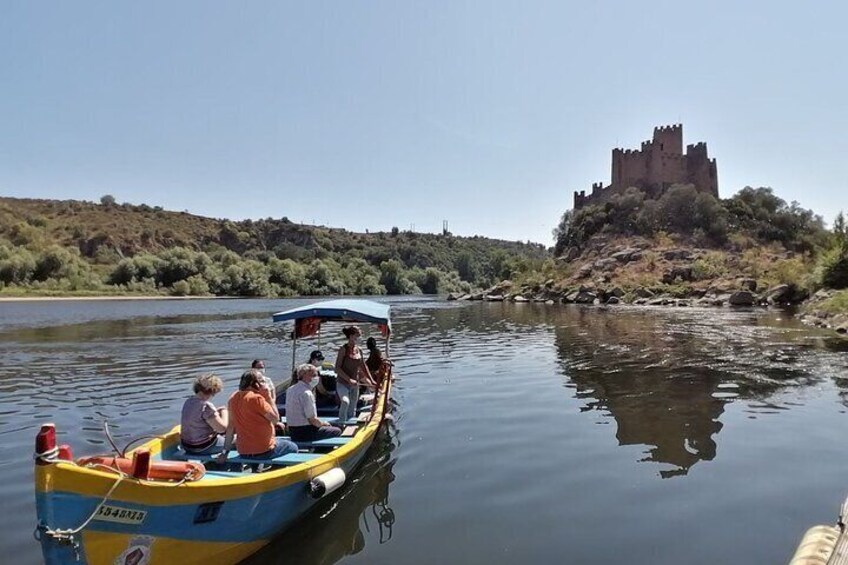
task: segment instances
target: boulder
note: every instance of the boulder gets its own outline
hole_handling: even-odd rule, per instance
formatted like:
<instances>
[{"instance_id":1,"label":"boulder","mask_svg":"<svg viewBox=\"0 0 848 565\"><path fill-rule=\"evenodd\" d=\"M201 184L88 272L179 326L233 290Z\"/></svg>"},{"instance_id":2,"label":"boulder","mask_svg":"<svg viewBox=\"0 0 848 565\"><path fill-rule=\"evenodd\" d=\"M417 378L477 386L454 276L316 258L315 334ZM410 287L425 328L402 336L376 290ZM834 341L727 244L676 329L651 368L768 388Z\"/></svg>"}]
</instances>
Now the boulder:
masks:
<instances>
[{"instance_id":1,"label":"boulder","mask_svg":"<svg viewBox=\"0 0 848 565\"><path fill-rule=\"evenodd\" d=\"M678 279L685 282L694 280L694 271L692 265L684 265L682 266L675 266L668 270L663 274L662 281L667 284L670 284L674 282Z\"/></svg>"},{"instance_id":2,"label":"boulder","mask_svg":"<svg viewBox=\"0 0 848 565\"><path fill-rule=\"evenodd\" d=\"M578 249L574 247L568 247L565 251L561 257L561 259L567 262L571 262L579 257L580 253Z\"/></svg>"},{"instance_id":3,"label":"boulder","mask_svg":"<svg viewBox=\"0 0 848 565\"><path fill-rule=\"evenodd\" d=\"M563 298L563 302L568 303L574 303L580 293L579 291L574 291L567 293Z\"/></svg>"},{"instance_id":4,"label":"boulder","mask_svg":"<svg viewBox=\"0 0 848 565\"><path fill-rule=\"evenodd\" d=\"M654 297L654 292L648 289L643 287L639 287L634 291L634 295L640 298L650 298Z\"/></svg>"},{"instance_id":5,"label":"boulder","mask_svg":"<svg viewBox=\"0 0 848 565\"><path fill-rule=\"evenodd\" d=\"M663 252L663 258L670 261L675 260L692 260L693 256L689 250L683 249L670 249Z\"/></svg>"},{"instance_id":6,"label":"boulder","mask_svg":"<svg viewBox=\"0 0 848 565\"><path fill-rule=\"evenodd\" d=\"M670 301L668 298L664 297L657 297L659 298L654 298L647 301L647 305L655 306L659 306L668 304Z\"/></svg>"},{"instance_id":7,"label":"boulder","mask_svg":"<svg viewBox=\"0 0 848 565\"><path fill-rule=\"evenodd\" d=\"M469 300L474 301L482 301L484 298L484 293L482 292L472 293L468 298Z\"/></svg>"},{"instance_id":8,"label":"boulder","mask_svg":"<svg viewBox=\"0 0 848 565\"><path fill-rule=\"evenodd\" d=\"M484 296L485 301L492 302L501 302L505 300L505 299L504 295L494 294L488 294Z\"/></svg>"},{"instance_id":9,"label":"boulder","mask_svg":"<svg viewBox=\"0 0 848 565\"><path fill-rule=\"evenodd\" d=\"M636 260L637 258L641 258L641 251L636 248L626 248L622 250L612 254L610 257L621 263L627 263ZM634 258L637 254L639 257Z\"/></svg>"},{"instance_id":10,"label":"boulder","mask_svg":"<svg viewBox=\"0 0 848 565\"><path fill-rule=\"evenodd\" d=\"M551 305L555 304L555 301L551 299L547 300L545 302L546 305Z\"/></svg>"},{"instance_id":11,"label":"boulder","mask_svg":"<svg viewBox=\"0 0 848 565\"><path fill-rule=\"evenodd\" d=\"M608 294L612 297L620 298L624 296L625 292L619 287L613 287L613 288L609 290L607 294Z\"/></svg>"},{"instance_id":12,"label":"boulder","mask_svg":"<svg viewBox=\"0 0 848 565\"><path fill-rule=\"evenodd\" d=\"M621 304L620 303L621 301L619 297L612 295L607 299L606 304L611 305Z\"/></svg>"},{"instance_id":13,"label":"boulder","mask_svg":"<svg viewBox=\"0 0 848 565\"><path fill-rule=\"evenodd\" d=\"M728 299L729 304L732 306L751 306L755 303L755 298L752 292L748 291L739 291L732 293Z\"/></svg>"},{"instance_id":14,"label":"boulder","mask_svg":"<svg viewBox=\"0 0 848 565\"><path fill-rule=\"evenodd\" d=\"M592 272L592 265L588 264L583 266L579 269L577 274L579 278L584 278L589 276Z\"/></svg>"},{"instance_id":15,"label":"boulder","mask_svg":"<svg viewBox=\"0 0 848 565\"><path fill-rule=\"evenodd\" d=\"M525 297L521 295L516 295L513 299L514 302L521 303L525 303L530 301Z\"/></svg>"},{"instance_id":16,"label":"boulder","mask_svg":"<svg viewBox=\"0 0 848 565\"><path fill-rule=\"evenodd\" d=\"M593 269L604 270L610 270L616 267L618 263L617 259L609 258L595 260L593 264Z\"/></svg>"},{"instance_id":17,"label":"boulder","mask_svg":"<svg viewBox=\"0 0 848 565\"><path fill-rule=\"evenodd\" d=\"M597 297L596 293L588 292L578 292L576 298L575 296L574 302L580 304L592 304Z\"/></svg>"},{"instance_id":18,"label":"boulder","mask_svg":"<svg viewBox=\"0 0 848 565\"><path fill-rule=\"evenodd\" d=\"M752 292L757 292L757 281L752 278L743 278L738 280L739 288Z\"/></svg>"},{"instance_id":19,"label":"boulder","mask_svg":"<svg viewBox=\"0 0 848 565\"><path fill-rule=\"evenodd\" d=\"M635 305L647 305L648 301L648 298L638 298L633 301L634 306Z\"/></svg>"}]
</instances>

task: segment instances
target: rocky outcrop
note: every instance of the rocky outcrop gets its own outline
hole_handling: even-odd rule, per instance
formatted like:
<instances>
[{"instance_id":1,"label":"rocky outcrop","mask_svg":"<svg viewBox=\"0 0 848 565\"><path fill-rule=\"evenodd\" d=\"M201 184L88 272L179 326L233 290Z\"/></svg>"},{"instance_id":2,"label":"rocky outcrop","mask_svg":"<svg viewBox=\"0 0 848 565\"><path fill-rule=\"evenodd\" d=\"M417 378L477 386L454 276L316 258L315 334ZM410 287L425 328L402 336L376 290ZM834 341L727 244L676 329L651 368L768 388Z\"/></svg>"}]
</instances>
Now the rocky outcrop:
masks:
<instances>
[{"instance_id":1,"label":"rocky outcrop","mask_svg":"<svg viewBox=\"0 0 848 565\"><path fill-rule=\"evenodd\" d=\"M753 306L755 302L755 297L753 293L749 291L738 291L733 293L729 296L728 301L731 306Z\"/></svg>"}]
</instances>

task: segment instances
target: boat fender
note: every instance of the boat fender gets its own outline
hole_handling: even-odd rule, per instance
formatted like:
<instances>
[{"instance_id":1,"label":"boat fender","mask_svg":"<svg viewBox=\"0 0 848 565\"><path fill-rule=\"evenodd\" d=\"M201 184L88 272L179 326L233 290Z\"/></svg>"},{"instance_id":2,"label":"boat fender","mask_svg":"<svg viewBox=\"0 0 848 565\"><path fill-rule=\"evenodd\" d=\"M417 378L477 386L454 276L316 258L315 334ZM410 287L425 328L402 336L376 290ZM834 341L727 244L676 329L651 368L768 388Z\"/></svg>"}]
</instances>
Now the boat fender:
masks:
<instances>
[{"instance_id":1,"label":"boat fender","mask_svg":"<svg viewBox=\"0 0 848 565\"><path fill-rule=\"evenodd\" d=\"M76 463L81 466L95 467L101 470L111 469L116 472L144 480L184 481L188 482L198 480L204 476L206 470L204 464L197 462L157 461L148 460L144 462L144 457L138 457L134 455L133 459L110 456L98 456L81 458Z\"/></svg>"},{"instance_id":2,"label":"boat fender","mask_svg":"<svg viewBox=\"0 0 848 565\"><path fill-rule=\"evenodd\" d=\"M337 467L317 476L309 482L310 494L313 498L318 499L336 490L344 484L346 477L343 469Z\"/></svg>"}]
</instances>

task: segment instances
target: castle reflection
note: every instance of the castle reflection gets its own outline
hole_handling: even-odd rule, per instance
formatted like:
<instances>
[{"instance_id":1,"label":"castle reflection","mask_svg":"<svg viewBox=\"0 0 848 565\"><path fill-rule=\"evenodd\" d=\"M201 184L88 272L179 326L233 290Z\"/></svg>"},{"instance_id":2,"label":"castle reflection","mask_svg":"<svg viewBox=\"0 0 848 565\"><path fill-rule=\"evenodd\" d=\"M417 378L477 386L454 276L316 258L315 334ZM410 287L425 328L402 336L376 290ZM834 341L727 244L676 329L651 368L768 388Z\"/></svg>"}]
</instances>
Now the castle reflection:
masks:
<instances>
[{"instance_id":1,"label":"castle reflection","mask_svg":"<svg viewBox=\"0 0 848 565\"><path fill-rule=\"evenodd\" d=\"M724 426L720 420L726 403L739 399L766 399L784 386L809 384L811 371L801 363L798 344L786 343L775 330L785 321L751 316L740 320L737 314L695 312L620 310L614 312L572 308L559 314L555 323L555 344L567 380L566 386L575 389L575 396L586 402L581 410L605 412L617 423L616 437L620 445L646 445L644 461L669 465L658 472L664 478L685 475L697 462L713 460L717 454L716 436Z\"/></svg>"},{"instance_id":2,"label":"castle reflection","mask_svg":"<svg viewBox=\"0 0 848 565\"><path fill-rule=\"evenodd\" d=\"M395 430L389 421L380 431L361 465L348 480L343 488L318 503L306 516L269 544L243 562L243 564L277 564L326 565L335 563L350 555L355 555L364 549L367 542L383 544L391 541L395 515L389 504L389 486L395 477L392 471L395 461L393 454L398 445Z\"/></svg>"},{"instance_id":3,"label":"castle reflection","mask_svg":"<svg viewBox=\"0 0 848 565\"><path fill-rule=\"evenodd\" d=\"M620 445L647 445L644 461L667 464L672 467L658 471L662 478L684 475L698 462L712 460L716 455L717 446L713 436L722 429L720 419L727 401L720 387L727 377L722 371L709 368L700 354L704 345L693 334L678 334L669 320L662 317L623 313L615 315L587 315L585 311L575 310L574 318L555 327L557 351L576 396L586 401L584 409L606 412L616 420L617 428L616 437Z\"/></svg>"}]
</instances>

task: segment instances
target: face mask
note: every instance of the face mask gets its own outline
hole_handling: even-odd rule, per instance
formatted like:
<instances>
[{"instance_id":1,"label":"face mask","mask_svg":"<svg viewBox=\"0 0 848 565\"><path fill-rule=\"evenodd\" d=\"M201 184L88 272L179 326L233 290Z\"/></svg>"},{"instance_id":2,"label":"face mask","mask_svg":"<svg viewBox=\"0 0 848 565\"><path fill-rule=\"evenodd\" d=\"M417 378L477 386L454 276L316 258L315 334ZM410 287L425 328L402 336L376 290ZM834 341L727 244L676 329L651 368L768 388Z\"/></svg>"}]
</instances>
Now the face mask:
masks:
<instances>
[{"instance_id":1,"label":"face mask","mask_svg":"<svg viewBox=\"0 0 848 565\"><path fill-rule=\"evenodd\" d=\"M314 388L318 385L320 380L319 377L313 377L310 383L310 388Z\"/></svg>"}]
</instances>

